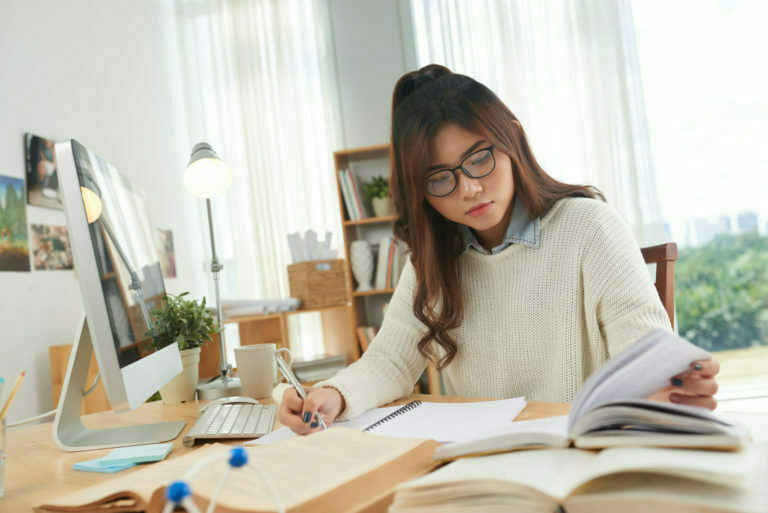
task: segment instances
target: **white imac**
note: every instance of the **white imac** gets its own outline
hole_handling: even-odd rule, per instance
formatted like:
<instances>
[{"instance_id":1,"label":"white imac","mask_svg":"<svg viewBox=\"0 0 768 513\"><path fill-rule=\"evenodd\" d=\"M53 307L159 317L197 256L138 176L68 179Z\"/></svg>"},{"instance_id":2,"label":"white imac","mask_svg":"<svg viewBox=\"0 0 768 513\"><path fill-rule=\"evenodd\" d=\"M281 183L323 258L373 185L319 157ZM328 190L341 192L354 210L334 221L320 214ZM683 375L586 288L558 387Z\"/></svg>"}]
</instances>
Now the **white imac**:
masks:
<instances>
[{"instance_id":1,"label":"white imac","mask_svg":"<svg viewBox=\"0 0 768 513\"><path fill-rule=\"evenodd\" d=\"M120 172L74 139L55 144L59 181L76 273L80 286L85 311L78 324L64 385L54 421L53 436L57 445L68 452L166 441L177 437L185 425L184 420L107 429L90 429L81 422L81 406L86 393L88 368L93 350L104 387L114 412L118 413L134 409L183 370L176 343L156 351L149 346L150 310L160 307L166 292L146 208L142 196Z\"/></svg>"}]
</instances>

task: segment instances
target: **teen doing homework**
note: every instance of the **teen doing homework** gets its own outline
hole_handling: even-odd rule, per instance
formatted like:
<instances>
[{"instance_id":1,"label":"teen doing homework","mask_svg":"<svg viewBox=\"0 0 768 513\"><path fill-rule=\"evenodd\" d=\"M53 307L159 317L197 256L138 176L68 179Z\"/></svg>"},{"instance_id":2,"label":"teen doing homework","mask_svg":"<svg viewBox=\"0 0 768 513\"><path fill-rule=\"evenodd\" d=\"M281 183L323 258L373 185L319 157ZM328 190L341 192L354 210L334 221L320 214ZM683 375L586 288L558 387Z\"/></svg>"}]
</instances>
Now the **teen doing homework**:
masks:
<instances>
[{"instance_id":1,"label":"teen doing homework","mask_svg":"<svg viewBox=\"0 0 768 513\"><path fill-rule=\"evenodd\" d=\"M361 359L307 391L304 401L291 389L285 391L278 420L301 435L320 430L315 414L320 414L328 426L409 394L430 357L442 370L448 395L484 398L510 398L522 396L531 401L571 402L584 382L599 366L656 327L671 331L670 322L647 271L638 246L621 218L595 188L558 182L538 165L520 122L492 91L473 79L433 64L401 76L393 92L389 184L396 215L394 234L409 246L410 256L392 298L381 329ZM697 361L650 398L714 409L718 362L710 359Z\"/></svg>"}]
</instances>

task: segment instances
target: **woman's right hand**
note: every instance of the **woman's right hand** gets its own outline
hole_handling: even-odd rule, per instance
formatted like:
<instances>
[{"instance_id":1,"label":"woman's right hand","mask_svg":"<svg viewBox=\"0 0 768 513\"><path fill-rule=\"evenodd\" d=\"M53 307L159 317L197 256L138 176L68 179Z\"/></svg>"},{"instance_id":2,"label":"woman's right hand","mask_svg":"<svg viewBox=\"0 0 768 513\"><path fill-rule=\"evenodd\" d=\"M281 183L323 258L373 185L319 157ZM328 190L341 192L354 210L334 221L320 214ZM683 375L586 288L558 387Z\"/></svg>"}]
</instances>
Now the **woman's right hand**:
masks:
<instances>
[{"instance_id":1,"label":"woman's right hand","mask_svg":"<svg viewBox=\"0 0 768 513\"><path fill-rule=\"evenodd\" d=\"M315 388L309 387L304 387L307 397L304 401L300 398L295 389L291 387L285 391L279 410L279 420L282 425L287 426L297 434L305 435L321 429L316 415L321 415L328 428L344 409L345 405L343 398L336 388L328 387Z\"/></svg>"}]
</instances>

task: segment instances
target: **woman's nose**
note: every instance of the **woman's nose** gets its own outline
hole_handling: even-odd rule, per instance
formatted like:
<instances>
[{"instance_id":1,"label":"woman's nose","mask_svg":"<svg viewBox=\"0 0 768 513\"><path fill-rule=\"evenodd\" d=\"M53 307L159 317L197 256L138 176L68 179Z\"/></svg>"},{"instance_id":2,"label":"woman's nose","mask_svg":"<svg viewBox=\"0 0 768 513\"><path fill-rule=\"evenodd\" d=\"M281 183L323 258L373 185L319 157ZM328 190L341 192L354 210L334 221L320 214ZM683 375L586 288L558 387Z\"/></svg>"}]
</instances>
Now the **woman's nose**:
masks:
<instances>
[{"instance_id":1,"label":"woman's nose","mask_svg":"<svg viewBox=\"0 0 768 513\"><path fill-rule=\"evenodd\" d=\"M457 187L459 190L462 198L471 198L475 196L483 190L482 186L479 180L467 176L462 172L458 172L458 183Z\"/></svg>"}]
</instances>

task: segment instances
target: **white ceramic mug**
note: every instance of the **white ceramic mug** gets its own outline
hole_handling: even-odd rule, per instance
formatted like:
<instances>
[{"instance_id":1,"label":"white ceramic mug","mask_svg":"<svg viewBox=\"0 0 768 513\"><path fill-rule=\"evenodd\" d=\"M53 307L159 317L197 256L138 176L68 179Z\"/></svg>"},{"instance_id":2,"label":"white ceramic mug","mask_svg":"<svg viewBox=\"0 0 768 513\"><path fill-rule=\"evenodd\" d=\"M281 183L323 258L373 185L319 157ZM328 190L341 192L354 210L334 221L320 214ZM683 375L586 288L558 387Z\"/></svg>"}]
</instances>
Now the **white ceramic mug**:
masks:
<instances>
[{"instance_id":1,"label":"white ceramic mug","mask_svg":"<svg viewBox=\"0 0 768 513\"><path fill-rule=\"evenodd\" d=\"M271 396L275 386L282 381L283 376L277 372L276 357L284 351L288 359L287 363L291 367L293 358L291 352L286 348L277 349L275 344L270 343L266 344L256 344L239 347L234 349L238 373L245 397L262 398Z\"/></svg>"}]
</instances>

